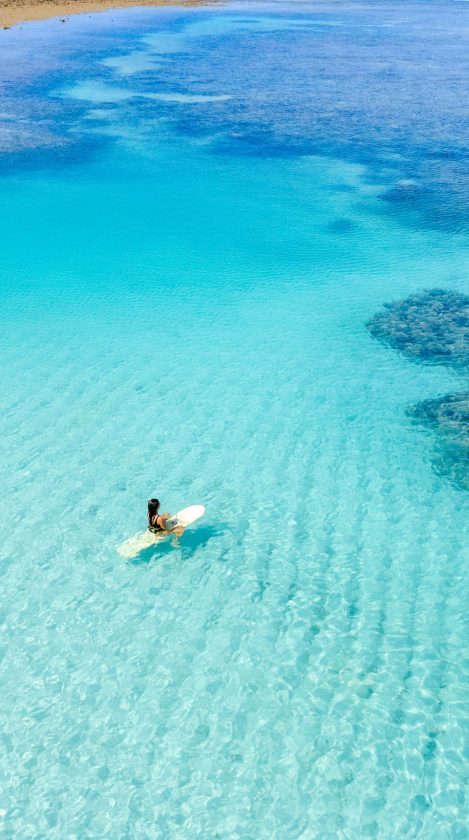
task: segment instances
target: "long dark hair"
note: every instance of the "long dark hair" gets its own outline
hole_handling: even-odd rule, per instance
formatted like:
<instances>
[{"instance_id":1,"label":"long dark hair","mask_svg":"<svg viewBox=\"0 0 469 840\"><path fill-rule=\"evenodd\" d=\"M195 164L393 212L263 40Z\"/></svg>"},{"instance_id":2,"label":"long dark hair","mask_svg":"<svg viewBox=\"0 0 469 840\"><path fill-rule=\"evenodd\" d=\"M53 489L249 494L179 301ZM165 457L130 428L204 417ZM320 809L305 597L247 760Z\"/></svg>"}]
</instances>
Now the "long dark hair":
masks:
<instances>
[{"instance_id":1,"label":"long dark hair","mask_svg":"<svg viewBox=\"0 0 469 840\"><path fill-rule=\"evenodd\" d=\"M153 519L158 513L160 503L158 499L153 498L148 501L148 519L150 524L152 524Z\"/></svg>"}]
</instances>

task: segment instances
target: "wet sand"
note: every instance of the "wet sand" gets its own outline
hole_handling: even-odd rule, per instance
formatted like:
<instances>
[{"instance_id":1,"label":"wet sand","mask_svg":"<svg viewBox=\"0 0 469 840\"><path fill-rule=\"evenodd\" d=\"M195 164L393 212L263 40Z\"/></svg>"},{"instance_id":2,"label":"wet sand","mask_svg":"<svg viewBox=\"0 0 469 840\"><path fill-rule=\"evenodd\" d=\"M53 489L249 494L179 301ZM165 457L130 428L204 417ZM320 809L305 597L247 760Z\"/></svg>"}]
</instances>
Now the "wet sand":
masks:
<instances>
[{"instance_id":1,"label":"wet sand","mask_svg":"<svg viewBox=\"0 0 469 840\"><path fill-rule=\"evenodd\" d=\"M115 8L120 8L150 6L167 6L178 5L185 6L204 5L203 0L153 0L97 0L25 0L0 0L0 27L7 28L24 22L59 17L65 21L68 16L75 14L103 11Z\"/></svg>"}]
</instances>

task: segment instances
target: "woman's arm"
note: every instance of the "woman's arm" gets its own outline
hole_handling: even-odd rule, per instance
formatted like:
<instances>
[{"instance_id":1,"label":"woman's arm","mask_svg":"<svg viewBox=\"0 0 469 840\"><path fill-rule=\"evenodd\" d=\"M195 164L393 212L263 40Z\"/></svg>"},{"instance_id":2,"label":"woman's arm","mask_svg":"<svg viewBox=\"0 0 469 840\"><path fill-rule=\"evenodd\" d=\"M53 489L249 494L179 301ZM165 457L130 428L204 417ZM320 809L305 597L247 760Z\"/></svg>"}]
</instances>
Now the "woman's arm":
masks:
<instances>
[{"instance_id":1,"label":"woman's arm","mask_svg":"<svg viewBox=\"0 0 469 840\"><path fill-rule=\"evenodd\" d=\"M156 518L156 524L160 527L166 530L166 520L170 518L170 514L167 512L165 512L161 514Z\"/></svg>"}]
</instances>

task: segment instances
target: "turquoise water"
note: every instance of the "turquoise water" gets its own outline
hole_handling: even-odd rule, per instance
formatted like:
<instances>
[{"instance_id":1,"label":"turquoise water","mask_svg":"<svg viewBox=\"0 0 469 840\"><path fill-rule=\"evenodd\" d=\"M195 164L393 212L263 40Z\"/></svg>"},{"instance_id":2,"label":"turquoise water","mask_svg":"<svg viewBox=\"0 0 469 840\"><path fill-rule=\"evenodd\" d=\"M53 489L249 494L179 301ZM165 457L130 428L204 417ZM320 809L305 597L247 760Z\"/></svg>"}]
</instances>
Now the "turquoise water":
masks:
<instances>
[{"instance_id":1,"label":"turquoise water","mask_svg":"<svg viewBox=\"0 0 469 840\"><path fill-rule=\"evenodd\" d=\"M262 838L465 838L464 695L467 595L467 495L438 468L439 436L410 422L408 405L465 387L461 370L419 365L373 340L364 325L383 303L432 286L467 292L469 211L463 178L468 134L461 91L467 78L469 10L464 3L320 5L312 9L295 3L105 13L2 32L0 193L2 245L2 571L1 712L2 836L14 838ZM165 543L127 564L116 552L121 541L145 527L146 500L157 494L169 511L202 501L207 516L174 547Z\"/></svg>"}]
</instances>

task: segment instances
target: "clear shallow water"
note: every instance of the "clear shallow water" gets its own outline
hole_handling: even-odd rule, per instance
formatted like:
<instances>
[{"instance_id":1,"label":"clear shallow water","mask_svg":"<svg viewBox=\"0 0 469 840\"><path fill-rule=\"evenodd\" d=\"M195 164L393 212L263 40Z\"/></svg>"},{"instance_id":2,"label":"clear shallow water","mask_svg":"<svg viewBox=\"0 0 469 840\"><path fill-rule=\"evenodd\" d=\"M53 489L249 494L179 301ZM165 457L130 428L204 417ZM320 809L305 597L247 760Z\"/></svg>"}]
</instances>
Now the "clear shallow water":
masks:
<instances>
[{"instance_id":1,"label":"clear shallow water","mask_svg":"<svg viewBox=\"0 0 469 840\"><path fill-rule=\"evenodd\" d=\"M411 403L464 387L460 371L419 366L373 341L363 325L384 301L430 286L467 290L467 220L459 171L465 162L459 98L439 95L451 75L456 88L464 83L465 64L446 51L456 27L464 40L467 10L460 4L321 7L312 15L301 5L115 13L5 32L3 109L1 205L2 250L3 488L1 719L4 835L8 837L464 837L464 671L466 592L467 496L435 470L436 436L411 424L404 411ZM144 527L146 498L157 493L169 510L197 501L207 504L207 516L175 549L167 544L127 565L115 551L124 538ZM377 79L392 54L400 84L383 91L400 98L401 123L384 107ZM320 51L333 49L329 62L352 80L339 110L336 84L325 78ZM433 55L431 81L406 75L422 53ZM27 56L10 87L9 49ZM412 176L419 188L403 202L399 182ZM319 79L314 97L301 94L304 77ZM369 80L367 103L360 102L361 73ZM439 162L427 163L439 142ZM343 135L351 120L360 130Z\"/></svg>"}]
</instances>

